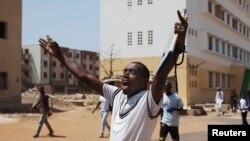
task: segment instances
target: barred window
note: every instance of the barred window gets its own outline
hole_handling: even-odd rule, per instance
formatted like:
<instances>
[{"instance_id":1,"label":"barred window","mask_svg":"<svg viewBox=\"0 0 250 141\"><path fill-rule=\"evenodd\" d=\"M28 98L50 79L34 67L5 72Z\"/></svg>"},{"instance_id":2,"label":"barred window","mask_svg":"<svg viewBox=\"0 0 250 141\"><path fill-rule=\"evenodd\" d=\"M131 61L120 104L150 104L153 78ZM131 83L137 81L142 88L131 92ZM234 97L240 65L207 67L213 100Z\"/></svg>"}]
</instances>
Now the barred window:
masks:
<instances>
[{"instance_id":1,"label":"barred window","mask_svg":"<svg viewBox=\"0 0 250 141\"><path fill-rule=\"evenodd\" d=\"M148 0L148 4L153 4L153 0Z\"/></svg>"},{"instance_id":2,"label":"barred window","mask_svg":"<svg viewBox=\"0 0 250 141\"><path fill-rule=\"evenodd\" d=\"M142 5L142 0L138 0L138 5Z\"/></svg>"},{"instance_id":3,"label":"barred window","mask_svg":"<svg viewBox=\"0 0 250 141\"><path fill-rule=\"evenodd\" d=\"M142 32L140 30L138 33L138 45L142 45Z\"/></svg>"},{"instance_id":4,"label":"barred window","mask_svg":"<svg viewBox=\"0 0 250 141\"><path fill-rule=\"evenodd\" d=\"M132 7L132 0L128 0L128 7Z\"/></svg>"},{"instance_id":5,"label":"barred window","mask_svg":"<svg viewBox=\"0 0 250 141\"><path fill-rule=\"evenodd\" d=\"M132 46L132 32L128 32L127 37L128 37L127 40L128 44L127 42L128 46Z\"/></svg>"},{"instance_id":6,"label":"barred window","mask_svg":"<svg viewBox=\"0 0 250 141\"><path fill-rule=\"evenodd\" d=\"M153 31L151 30L149 31L148 32L148 44L151 45L153 44Z\"/></svg>"}]
</instances>

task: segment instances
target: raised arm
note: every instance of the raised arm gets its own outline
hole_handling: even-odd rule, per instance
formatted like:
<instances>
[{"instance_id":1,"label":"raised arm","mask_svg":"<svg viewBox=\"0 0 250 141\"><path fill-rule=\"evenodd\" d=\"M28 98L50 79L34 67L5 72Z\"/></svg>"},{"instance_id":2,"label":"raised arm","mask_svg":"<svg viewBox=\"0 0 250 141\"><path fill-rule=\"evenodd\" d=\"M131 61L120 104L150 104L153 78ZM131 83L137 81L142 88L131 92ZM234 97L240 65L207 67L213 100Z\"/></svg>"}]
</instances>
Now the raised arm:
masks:
<instances>
[{"instance_id":1,"label":"raised arm","mask_svg":"<svg viewBox=\"0 0 250 141\"><path fill-rule=\"evenodd\" d=\"M103 95L103 91L102 89L103 83L93 75L91 74L86 70L82 68L74 62L69 58L62 54L59 45L48 36L46 40L41 38L39 40L40 46L51 55L55 57L75 76L81 81L86 84L91 88L98 92L101 95Z\"/></svg>"},{"instance_id":2,"label":"raised arm","mask_svg":"<svg viewBox=\"0 0 250 141\"><path fill-rule=\"evenodd\" d=\"M183 17L180 12L181 11L177 11L177 12L180 22L175 23L175 34L177 34L176 43L174 49L169 51L166 55L166 60L165 58L162 64L161 63L153 81L151 88L152 94L154 99L156 103L160 103L159 102L161 99L162 98L164 85L166 81L168 75L174 66L178 58L179 54L185 50L185 43L186 33L188 25L187 21L187 17Z\"/></svg>"}]
</instances>

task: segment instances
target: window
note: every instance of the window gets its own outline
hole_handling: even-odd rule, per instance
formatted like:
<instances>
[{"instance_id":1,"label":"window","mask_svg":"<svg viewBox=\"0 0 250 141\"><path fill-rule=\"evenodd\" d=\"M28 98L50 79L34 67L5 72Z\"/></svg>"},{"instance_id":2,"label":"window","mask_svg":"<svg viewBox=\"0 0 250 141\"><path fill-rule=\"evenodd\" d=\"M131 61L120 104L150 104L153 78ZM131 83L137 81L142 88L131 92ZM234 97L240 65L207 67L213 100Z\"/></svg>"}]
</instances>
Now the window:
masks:
<instances>
[{"instance_id":1,"label":"window","mask_svg":"<svg viewBox=\"0 0 250 141\"><path fill-rule=\"evenodd\" d=\"M56 67L56 62L54 60L52 63L53 67Z\"/></svg>"},{"instance_id":2,"label":"window","mask_svg":"<svg viewBox=\"0 0 250 141\"><path fill-rule=\"evenodd\" d=\"M215 73L216 86L220 86L220 74L219 73Z\"/></svg>"},{"instance_id":3,"label":"window","mask_svg":"<svg viewBox=\"0 0 250 141\"><path fill-rule=\"evenodd\" d=\"M208 9L209 13L212 13L212 2L210 1L208 1Z\"/></svg>"},{"instance_id":4,"label":"window","mask_svg":"<svg viewBox=\"0 0 250 141\"><path fill-rule=\"evenodd\" d=\"M148 44L151 45L153 44L153 31L151 30L152 31L148 31Z\"/></svg>"},{"instance_id":5,"label":"window","mask_svg":"<svg viewBox=\"0 0 250 141\"><path fill-rule=\"evenodd\" d=\"M208 79L209 83L208 81L208 87L211 88L213 87L213 72L208 72Z\"/></svg>"},{"instance_id":6,"label":"window","mask_svg":"<svg viewBox=\"0 0 250 141\"><path fill-rule=\"evenodd\" d=\"M128 0L128 7L132 7L132 0Z\"/></svg>"},{"instance_id":7,"label":"window","mask_svg":"<svg viewBox=\"0 0 250 141\"><path fill-rule=\"evenodd\" d=\"M209 38L209 46L208 44L209 50L213 50L213 39L210 35Z\"/></svg>"},{"instance_id":8,"label":"window","mask_svg":"<svg viewBox=\"0 0 250 141\"><path fill-rule=\"evenodd\" d=\"M72 53L70 51L69 53L69 57L71 58L72 57Z\"/></svg>"},{"instance_id":9,"label":"window","mask_svg":"<svg viewBox=\"0 0 250 141\"><path fill-rule=\"evenodd\" d=\"M232 25L235 30L237 30L237 20L233 18L232 21Z\"/></svg>"},{"instance_id":10,"label":"window","mask_svg":"<svg viewBox=\"0 0 250 141\"><path fill-rule=\"evenodd\" d=\"M221 12L222 14L221 10L222 11L221 9L221 5L216 5L215 8L215 16L219 18L221 18Z\"/></svg>"},{"instance_id":11,"label":"window","mask_svg":"<svg viewBox=\"0 0 250 141\"><path fill-rule=\"evenodd\" d=\"M239 53L239 59L242 60L242 50L240 48Z\"/></svg>"},{"instance_id":12,"label":"window","mask_svg":"<svg viewBox=\"0 0 250 141\"><path fill-rule=\"evenodd\" d=\"M225 55L225 44L226 43L222 42L222 54Z\"/></svg>"},{"instance_id":13,"label":"window","mask_svg":"<svg viewBox=\"0 0 250 141\"><path fill-rule=\"evenodd\" d=\"M228 13L227 18L227 24L230 25L230 15Z\"/></svg>"},{"instance_id":14,"label":"window","mask_svg":"<svg viewBox=\"0 0 250 141\"><path fill-rule=\"evenodd\" d=\"M93 68L92 64L91 66L90 64L89 69L92 70Z\"/></svg>"},{"instance_id":15,"label":"window","mask_svg":"<svg viewBox=\"0 0 250 141\"><path fill-rule=\"evenodd\" d=\"M142 45L142 32L140 32L142 31L138 32L138 45Z\"/></svg>"},{"instance_id":16,"label":"window","mask_svg":"<svg viewBox=\"0 0 250 141\"><path fill-rule=\"evenodd\" d=\"M44 78L47 78L47 72L44 72L43 75Z\"/></svg>"},{"instance_id":17,"label":"window","mask_svg":"<svg viewBox=\"0 0 250 141\"><path fill-rule=\"evenodd\" d=\"M45 68L46 68L48 64L47 65L47 61L44 61L43 64Z\"/></svg>"},{"instance_id":18,"label":"window","mask_svg":"<svg viewBox=\"0 0 250 141\"><path fill-rule=\"evenodd\" d=\"M56 78L56 74L55 71L52 75L53 78Z\"/></svg>"},{"instance_id":19,"label":"window","mask_svg":"<svg viewBox=\"0 0 250 141\"><path fill-rule=\"evenodd\" d=\"M230 58L231 54L231 48L229 43L227 46L227 54Z\"/></svg>"},{"instance_id":20,"label":"window","mask_svg":"<svg viewBox=\"0 0 250 141\"><path fill-rule=\"evenodd\" d=\"M68 74L68 78L71 79L72 78L72 74Z\"/></svg>"},{"instance_id":21,"label":"window","mask_svg":"<svg viewBox=\"0 0 250 141\"><path fill-rule=\"evenodd\" d=\"M216 45L215 43L215 51L218 52L219 52L219 40L217 38L215 41Z\"/></svg>"},{"instance_id":22,"label":"window","mask_svg":"<svg viewBox=\"0 0 250 141\"><path fill-rule=\"evenodd\" d=\"M153 0L148 0L148 4L153 4Z\"/></svg>"},{"instance_id":23,"label":"window","mask_svg":"<svg viewBox=\"0 0 250 141\"><path fill-rule=\"evenodd\" d=\"M0 72L0 90L7 89L7 72Z\"/></svg>"},{"instance_id":24,"label":"window","mask_svg":"<svg viewBox=\"0 0 250 141\"><path fill-rule=\"evenodd\" d=\"M225 88L225 84L226 80L224 79L226 79L225 74L222 74L222 80L221 78L222 88Z\"/></svg>"},{"instance_id":25,"label":"window","mask_svg":"<svg viewBox=\"0 0 250 141\"><path fill-rule=\"evenodd\" d=\"M224 21L226 19L224 18L225 16L224 17L225 14L223 10L221 12L221 20Z\"/></svg>"},{"instance_id":26,"label":"window","mask_svg":"<svg viewBox=\"0 0 250 141\"><path fill-rule=\"evenodd\" d=\"M76 54L76 58L78 59L79 58L79 54L77 52Z\"/></svg>"},{"instance_id":27,"label":"window","mask_svg":"<svg viewBox=\"0 0 250 141\"><path fill-rule=\"evenodd\" d=\"M61 80L62 79L64 78L64 73L60 73Z\"/></svg>"},{"instance_id":28,"label":"window","mask_svg":"<svg viewBox=\"0 0 250 141\"><path fill-rule=\"evenodd\" d=\"M236 59L238 58L238 51L237 47L233 46L232 49L232 57Z\"/></svg>"},{"instance_id":29,"label":"window","mask_svg":"<svg viewBox=\"0 0 250 141\"><path fill-rule=\"evenodd\" d=\"M0 20L0 38L6 38L6 34L7 32L6 33L7 27L7 23L5 22L1 22Z\"/></svg>"},{"instance_id":30,"label":"window","mask_svg":"<svg viewBox=\"0 0 250 141\"><path fill-rule=\"evenodd\" d=\"M138 0L138 5L142 5L142 0Z\"/></svg>"},{"instance_id":31,"label":"window","mask_svg":"<svg viewBox=\"0 0 250 141\"><path fill-rule=\"evenodd\" d=\"M45 49L44 51L44 55L47 55L47 51Z\"/></svg>"},{"instance_id":32,"label":"window","mask_svg":"<svg viewBox=\"0 0 250 141\"><path fill-rule=\"evenodd\" d=\"M128 38L128 46L132 46L132 32L128 32L128 36L127 34Z\"/></svg>"}]
</instances>

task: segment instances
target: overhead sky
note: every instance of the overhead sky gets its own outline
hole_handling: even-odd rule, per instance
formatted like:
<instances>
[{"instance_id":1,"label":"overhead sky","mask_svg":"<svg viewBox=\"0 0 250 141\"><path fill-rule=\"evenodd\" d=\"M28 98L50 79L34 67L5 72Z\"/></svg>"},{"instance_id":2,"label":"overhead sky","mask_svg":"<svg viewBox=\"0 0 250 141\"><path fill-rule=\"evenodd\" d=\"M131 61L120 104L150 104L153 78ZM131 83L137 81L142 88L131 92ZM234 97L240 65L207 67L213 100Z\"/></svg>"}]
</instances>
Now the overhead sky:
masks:
<instances>
[{"instance_id":1,"label":"overhead sky","mask_svg":"<svg viewBox=\"0 0 250 141\"><path fill-rule=\"evenodd\" d=\"M95 51L99 51L99 22L100 8L100 4L99 0L23 0L22 15L22 45L38 44L38 40L41 36L43 38L48 34L62 46L74 49L86 50Z\"/></svg>"}]
</instances>

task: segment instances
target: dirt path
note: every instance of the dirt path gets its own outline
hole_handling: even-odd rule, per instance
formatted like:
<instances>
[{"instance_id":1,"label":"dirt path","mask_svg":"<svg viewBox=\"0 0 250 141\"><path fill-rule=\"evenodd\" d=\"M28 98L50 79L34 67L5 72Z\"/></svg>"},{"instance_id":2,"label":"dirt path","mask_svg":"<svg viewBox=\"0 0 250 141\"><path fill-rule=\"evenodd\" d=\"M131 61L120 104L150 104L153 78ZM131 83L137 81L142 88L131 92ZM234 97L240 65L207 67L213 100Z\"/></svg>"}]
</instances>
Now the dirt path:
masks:
<instances>
[{"instance_id":1,"label":"dirt path","mask_svg":"<svg viewBox=\"0 0 250 141\"><path fill-rule=\"evenodd\" d=\"M0 122L0 141L32 141L36 140L41 141L49 141L53 140L58 141L109 141L107 131L106 129L105 138L99 139L100 116L100 112L96 110L95 114L92 114L90 108L84 107L79 106L74 108L74 109L66 112L54 113L52 117L49 118L49 122L50 122L55 132L56 137L48 137L47 135L48 131L45 126L43 127L39 138L35 139L32 137L34 134L37 127L38 122L39 114L20 114L8 115L9 118L14 120L7 122ZM210 113L206 116L181 116L180 121L180 132L181 140L190 141L198 140L199 141L207 141L207 124L241 124L241 119L239 113L235 115L229 113L223 116L219 117L214 113ZM152 137L153 141L157 141L159 132L159 123L154 132ZM111 115L109 115L109 120L110 122ZM5 117L7 115L1 115Z\"/></svg>"}]
</instances>

